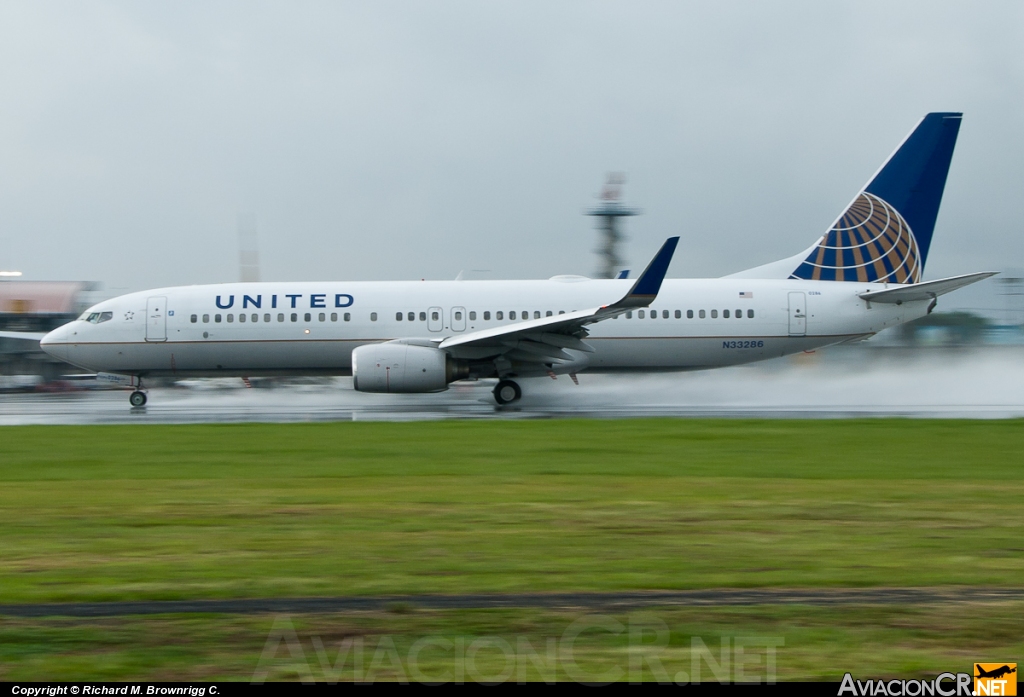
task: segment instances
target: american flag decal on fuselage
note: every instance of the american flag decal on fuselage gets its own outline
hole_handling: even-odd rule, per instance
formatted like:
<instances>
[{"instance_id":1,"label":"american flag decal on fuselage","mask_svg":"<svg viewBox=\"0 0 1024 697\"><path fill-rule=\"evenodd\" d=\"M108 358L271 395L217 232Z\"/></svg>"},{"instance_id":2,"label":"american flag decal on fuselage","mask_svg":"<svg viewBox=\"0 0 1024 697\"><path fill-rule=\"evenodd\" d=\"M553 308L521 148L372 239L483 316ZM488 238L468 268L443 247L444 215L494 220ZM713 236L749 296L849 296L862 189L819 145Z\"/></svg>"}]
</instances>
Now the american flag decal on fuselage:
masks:
<instances>
[{"instance_id":1,"label":"american flag decal on fuselage","mask_svg":"<svg viewBox=\"0 0 1024 697\"><path fill-rule=\"evenodd\" d=\"M859 195L803 263L792 273L791 278L840 281L869 282L916 283L920 281L922 266L917 242L908 224L898 211L878 196L865 192Z\"/></svg>"}]
</instances>

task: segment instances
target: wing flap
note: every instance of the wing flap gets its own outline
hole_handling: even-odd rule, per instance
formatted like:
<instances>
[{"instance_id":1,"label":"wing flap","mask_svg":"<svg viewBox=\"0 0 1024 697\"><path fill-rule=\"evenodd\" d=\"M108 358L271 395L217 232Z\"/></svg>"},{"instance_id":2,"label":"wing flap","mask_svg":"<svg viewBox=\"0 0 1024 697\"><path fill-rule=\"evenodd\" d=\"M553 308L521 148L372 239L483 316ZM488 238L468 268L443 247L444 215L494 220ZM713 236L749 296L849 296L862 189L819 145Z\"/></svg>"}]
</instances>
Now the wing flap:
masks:
<instances>
[{"instance_id":1,"label":"wing flap","mask_svg":"<svg viewBox=\"0 0 1024 697\"><path fill-rule=\"evenodd\" d=\"M561 349L544 343L540 343L529 340L506 340L501 343L509 348L523 351L550 360L572 360L572 357Z\"/></svg>"},{"instance_id":2,"label":"wing flap","mask_svg":"<svg viewBox=\"0 0 1024 697\"><path fill-rule=\"evenodd\" d=\"M929 300L990 277L995 275L999 272L979 272L942 279L874 291L868 291L858 294L861 298L869 302L896 304Z\"/></svg>"}]
</instances>

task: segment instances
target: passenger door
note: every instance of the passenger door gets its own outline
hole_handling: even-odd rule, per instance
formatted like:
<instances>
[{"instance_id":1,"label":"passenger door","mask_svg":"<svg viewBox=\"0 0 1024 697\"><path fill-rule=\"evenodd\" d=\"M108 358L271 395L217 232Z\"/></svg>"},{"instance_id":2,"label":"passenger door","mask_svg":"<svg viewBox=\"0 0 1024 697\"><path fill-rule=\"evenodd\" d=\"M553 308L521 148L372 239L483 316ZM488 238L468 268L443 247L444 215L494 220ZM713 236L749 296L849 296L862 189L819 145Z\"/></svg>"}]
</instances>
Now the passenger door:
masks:
<instances>
[{"instance_id":1,"label":"passenger door","mask_svg":"<svg viewBox=\"0 0 1024 697\"><path fill-rule=\"evenodd\" d=\"M150 297L147 301L147 306L146 341L155 342L166 341L167 337L166 332L166 297Z\"/></svg>"},{"instance_id":2,"label":"passenger door","mask_svg":"<svg viewBox=\"0 0 1024 697\"><path fill-rule=\"evenodd\" d=\"M789 300L789 336L806 336L806 295L802 292L791 292L788 294Z\"/></svg>"}]
</instances>

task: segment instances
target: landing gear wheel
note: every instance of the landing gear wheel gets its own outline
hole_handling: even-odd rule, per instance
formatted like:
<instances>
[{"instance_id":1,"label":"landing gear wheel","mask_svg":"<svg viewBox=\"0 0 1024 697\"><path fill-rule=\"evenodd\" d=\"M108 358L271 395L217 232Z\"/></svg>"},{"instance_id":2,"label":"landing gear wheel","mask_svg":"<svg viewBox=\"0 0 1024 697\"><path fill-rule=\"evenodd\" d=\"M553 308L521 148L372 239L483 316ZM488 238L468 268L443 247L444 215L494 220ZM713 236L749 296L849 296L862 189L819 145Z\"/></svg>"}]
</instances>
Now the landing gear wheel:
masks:
<instances>
[{"instance_id":1,"label":"landing gear wheel","mask_svg":"<svg viewBox=\"0 0 1024 697\"><path fill-rule=\"evenodd\" d=\"M499 405L502 405L514 402L520 399L522 395L521 389L516 382L509 380L501 380L494 389L493 394L496 401Z\"/></svg>"},{"instance_id":2,"label":"landing gear wheel","mask_svg":"<svg viewBox=\"0 0 1024 697\"><path fill-rule=\"evenodd\" d=\"M145 405L147 401L147 397L145 393L140 391L135 391L130 394L129 400L130 404L134 407L140 407Z\"/></svg>"}]
</instances>

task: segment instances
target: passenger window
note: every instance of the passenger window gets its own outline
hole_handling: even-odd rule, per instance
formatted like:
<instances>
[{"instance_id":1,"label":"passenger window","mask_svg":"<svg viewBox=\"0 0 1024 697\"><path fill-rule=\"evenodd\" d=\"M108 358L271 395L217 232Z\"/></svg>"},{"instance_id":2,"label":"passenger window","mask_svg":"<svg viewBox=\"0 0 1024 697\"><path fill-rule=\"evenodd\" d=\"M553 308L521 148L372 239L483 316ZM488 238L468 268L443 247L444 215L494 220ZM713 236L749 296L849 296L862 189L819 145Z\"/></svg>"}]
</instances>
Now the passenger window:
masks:
<instances>
[{"instance_id":1,"label":"passenger window","mask_svg":"<svg viewBox=\"0 0 1024 697\"><path fill-rule=\"evenodd\" d=\"M431 312L431 317L432 321L437 321L441 318L439 318L439 314L436 310Z\"/></svg>"},{"instance_id":2,"label":"passenger window","mask_svg":"<svg viewBox=\"0 0 1024 697\"><path fill-rule=\"evenodd\" d=\"M538 319L542 316L541 315L540 311L534 311L534 319Z\"/></svg>"},{"instance_id":3,"label":"passenger window","mask_svg":"<svg viewBox=\"0 0 1024 697\"><path fill-rule=\"evenodd\" d=\"M754 318L755 314L754 315L754 310L750 309L748 309L747 312L747 317L750 318Z\"/></svg>"},{"instance_id":4,"label":"passenger window","mask_svg":"<svg viewBox=\"0 0 1024 697\"><path fill-rule=\"evenodd\" d=\"M477 313L474 311L470 311L469 314L469 320L474 322L477 318Z\"/></svg>"},{"instance_id":5,"label":"passenger window","mask_svg":"<svg viewBox=\"0 0 1024 697\"><path fill-rule=\"evenodd\" d=\"M311 314L309 313L304 313L304 321L306 322L310 322L311 320Z\"/></svg>"},{"instance_id":6,"label":"passenger window","mask_svg":"<svg viewBox=\"0 0 1024 697\"><path fill-rule=\"evenodd\" d=\"M298 321L298 317L297 313L291 313L290 318L291 322L296 322Z\"/></svg>"},{"instance_id":7,"label":"passenger window","mask_svg":"<svg viewBox=\"0 0 1024 697\"><path fill-rule=\"evenodd\" d=\"M345 322L349 322L351 319L351 314L346 312L345 314L344 312L343 318Z\"/></svg>"},{"instance_id":8,"label":"passenger window","mask_svg":"<svg viewBox=\"0 0 1024 697\"><path fill-rule=\"evenodd\" d=\"M703 319L706 317L705 310L701 309L703 310L699 310L699 318Z\"/></svg>"},{"instance_id":9,"label":"passenger window","mask_svg":"<svg viewBox=\"0 0 1024 697\"><path fill-rule=\"evenodd\" d=\"M240 314L239 317L239 322L244 323L246 322L246 315L244 314ZM231 319L231 315L229 315L229 318L228 320L230 323Z\"/></svg>"},{"instance_id":10,"label":"passenger window","mask_svg":"<svg viewBox=\"0 0 1024 697\"><path fill-rule=\"evenodd\" d=\"M419 320L422 321L426 321L426 313L424 312L420 312L419 315Z\"/></svg>"},{"instance_id":11,"label":"passenger window","mask_svg":"<svg viewBox=\"0 0 1024 697\"><path fill-rule=\"evenodd\" d=\"M283 322L285 321L285 317L284 313L278 313L277 320L279 322Z\"/></svg>"},{"instance_id":12,"label":"passenger window","mask_svg":"<svg viewBox=\"0 0 1024 697\"><path fill-rule=\"evenodd\" d=\"M397 312L396 315L396 321L402 321L403 317L403 313L401 312Z\"/></svg>"},{"instance_id":13,"label":"passenger window","mask_svg":"<svg viewBox=\"0 0 1024 697\"><path fill-rule=\"evenodd\" d=\"M638 318L640 319L644 319L645 317L645 311L643 310L639 310L637 314Z\"/></svg>"},{"instance_id":14,"label":"passenger window","mask_svg":"<svg viewBox=\"0 0 1024 697\"><path fill-rule=\"evenodd\" d=\"M215 318L214 319L215 323L220 323L222 320L222 316L219 314L215 314Z\"/></svg>"},{"instance_id":15,"label":"passenger window","mask_svg":"<svg viewBox=\"0 0 1024 697\"><path fill-rule=\"evenodd\" d=\"M499 320L503 320L503 311L497 311L496 314L496 319Z\"/></svg>"},{"instance_id":16,"label":"passenger window","mask_svg":"<svg viewBox=\"0 0 1024 697\"><path fill-rule=\"evenodd\" d=\"M690 319L694 318L694 314L693 310L687 310L687 311L686 315L688 319Z\"/></svg>"},{"instance_id":17,"label":"passenger window","mask_svg":"<svg viewBox=\"0 0 1024 697\"><path fill-rule=\"evenodd\" d=\"M251 321L254 322L258 322L258 314L253 313L251 316Z\"/></svg>"},{"instance_id":18,"label":"passenger window","mask_svg":"<svg viewBox=\"0 0 1024 697\"><path fill-rule=\"evenodd\" d=\"M667 310L663 310L662 314L662 318L664 319L668 319L669 317L669 311Z\"/></svg>"},{"instance_id":19,"label":"passenger window","mask_svg":"<svg viewBox=\"0 0 1024 697\"><path fill-rule=\"evenodd\" d=\"M336 313L331 313L331 322L337 322L338 320L338 314Z\"/></svg>"},{"instance_id":20,"label":"passenger window","mask_svg":"<svg viewBox=\"0 0 1024 697\"><path fill-rule=\"evenodd\" d=\"M408 313L407 317L408 321L415 321L416 316L415 312L408 312Z\"/></svg>"},{"instance_id":21,"label":"passenger window","mask_svg":"<svg viewBox=\"0 0 1024 697\"><path fill-rule=\"evenodd\" d=\"M624 314L626 314L626 318L628 319L632 318L632 311L628 311Z\"/></svg>"},{"instance_id":22,"label":"passenger window","mask_svg":"<svg viewBox=\"0 0 1024 697\"><path fill-rule=\"evenodd\" d=\"M658 316L658 311L656 310L651 310L651 317L652 319L656 319Z\"/></svg>"},{"instance_id":23,"label":"passenger window","mask_svg":"<svg viewBox=\"0 0 1024 697\"><path fill-rule=\"evenodd\" d=\"M197 323L198 319L198 317L196 314L192 314L190 318L191 323Z\"/></svg>"},{"instance_id":24,"label":"passenger window","mask_svg":"<svg viewBox=\"0 0 1024 697\"><path fill-rule=\"evenodd\" d=\"M561 310L557 313L560 315L565 314L565 311L563 310Z\"/></svg>"},{"instance_id":25,"label":"passenger window","mask_svg":"<svg viewBox=\"0 0 1024 697\"><path fill-rule=\"evenodd\" d=\"M676 319L680 319L681 317L681 311L677 309L674 314L674 315Z\"/></svg>"},{"instance_id":26,"label":"passenger window","mask_svg":"<svg viewBox=\"0 0 1024 697\"><path fill-rule=\"evenodd\" d=\"M483 314L483 318L486 322L487 321L491 319L491 315L490 311L485 311Z\"/></svg>"},{"instance_id":27,"label":"passenger window","mask_svg":"<svg viewBox=\"0 0 1024 697\"><path fill-rule=\"evenodd\" d=\"M727 309L723 311L723 318L730 318L730 311Z\"/></svg>"},{"instance_id":28,"label":"passenger window","mask_svg":"<svg viewBox=\"0 0 1024 697\"><path fill-rule=\"evenodd\" d=\"M234 315L229 313L226 317L226 321L231 324L234 320Z\"/></svg>"},{"instance_id":29,"label":"passenger window","mask_svg":"<svg viewBox=\"0 0 1024 697\"><path fill-rule=\"evenodd\" d=\"M460 311L455 311L454 316L455 320L460 321L461 321L463 317L463 313Z\"/></svg>"},{"instance_id":30,"label":"passenger window","mask_svg":"<svg viewBox=\"0 0 1024 697\"><path fill-rule=\"evenodd\" d=\"M271 322L271 314L265 312L264 317L264 322L267 323Z\"/></svg>"},{"instance_id":31,"label":"passenger window","mask_svg":"<svg viewBox=\"0 0 1024 697\"><path fill-rule=\"evenodd\" d=\"M545 316L549 317L553 316L553 312L549 310L550 311L546 311Z\"/></svg>"},{"instance_id":32,"label":"passenger window","mask_svg":"<svg viewBox=\"0 0 1024 697\"><path fill-rule=\"evenodd\" d=\"M523 311L521 314L521 318L526 321L529 317L529 311Z\"/></svg>"},{"instance_id":33,"label":"passenger window","mask_svg":"<svg viewBox=\"0 0 1024 697\"><path fill-rule=\"evenodd\" d=\"M203 323L208 323L209 321L209 316L208 314L204 314L202 318Z\"/></svg>"},{"instance_id":34,"label":"passenger window","mask_svg":"<svg viewBox=\"0 0 1024 697\"><path fill-rule=\"evenodd\" d=\"M711 313L711 318L717 318L718 316L718 311L716 310L712 310Z\"/></svg>"},{"instance_id":35,"label":"passenger window","mask_svg":"<svg viewBox=\"0 0 1024 697\"><path fill-rule=\"evenodd\" d=\"M515 320L516 318L516 311L510 311L509 314L509 319L511 320Z\"/></svg>"},{"instance_id":36,"label":"passenger window","mask_svg":"<svg viewBox=\"0 0 1024 697\"><path fill-rule=\"evenodd\" d=\"M742 310L738 309L735 312L735 317L738 318L742 318L743 315Z\"/></svg>"},{"instance_id":37,"label":"passenger window","mask_svg":"<svg viewBox=\"0 0 1024 697\"><path fill-rule=\"evenodd\" d=\"M326 314L324 313L319 313L318 317L318 321L322 322L326 321Z\"/></svg>"},{"instance_id":38,"label":"passenger window","mask_svg":"<svg viewBox=\"0 0 1024 697\"><path fill-rule=\"evenodd\" d=\"M372 312L370 315L370 319L374 322L377 321L377 314L376 312Z\"/></svg>"}]
</instances>

